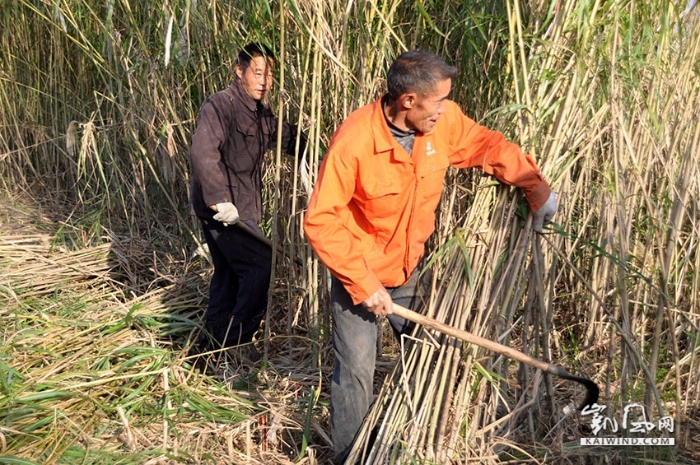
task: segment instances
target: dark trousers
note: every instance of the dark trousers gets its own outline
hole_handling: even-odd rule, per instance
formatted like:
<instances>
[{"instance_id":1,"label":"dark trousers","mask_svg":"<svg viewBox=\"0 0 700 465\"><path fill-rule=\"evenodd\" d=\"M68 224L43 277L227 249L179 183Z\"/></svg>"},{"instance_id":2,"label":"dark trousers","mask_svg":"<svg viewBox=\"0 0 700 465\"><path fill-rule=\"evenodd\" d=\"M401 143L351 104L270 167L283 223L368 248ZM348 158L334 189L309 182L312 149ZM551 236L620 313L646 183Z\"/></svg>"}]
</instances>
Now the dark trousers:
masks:
<instances>
[{"instance_id":1,"label":"dark trousers","mask_svg":"<svg viewBox=\"0 0 700 465\"><path fill-rule=\"evenodd\" d=\"M333 344L335 359L331 387L331 431L337 462L342 463L345 459L368 411L373 398L373 381L375 368L377 331L376 316L361 305L353 305L352 300L340 281L333 276L331 286L331 309L333 321ZM407 282L403 286L387 289L394 303L413 310L419 310L423 305L422 297L427 295L427 287L429 283L429 275L419 276L421 270L415 270ZM388 320L392 327L394 333L398 338L403 334L410 334L415 324L395 315L388 315Z\"/></svg>"},{"instance_id":2,"label":"dark trousers","mask_svg":"<svg viewBox=\"0 0 700 465\"><path fill-rule=\"evenodd\" d=\"M219 344L224 347L250 342L266 311L271 269L272 253L270 248L235 225L229 226L214 220L201 220L205 238L209 248L214 265L214 271L210 284L210 294L208 307L205 314L206 326ZM253 222L245 222L259 232L259 227Z\"/></svg>"}]
</instances>

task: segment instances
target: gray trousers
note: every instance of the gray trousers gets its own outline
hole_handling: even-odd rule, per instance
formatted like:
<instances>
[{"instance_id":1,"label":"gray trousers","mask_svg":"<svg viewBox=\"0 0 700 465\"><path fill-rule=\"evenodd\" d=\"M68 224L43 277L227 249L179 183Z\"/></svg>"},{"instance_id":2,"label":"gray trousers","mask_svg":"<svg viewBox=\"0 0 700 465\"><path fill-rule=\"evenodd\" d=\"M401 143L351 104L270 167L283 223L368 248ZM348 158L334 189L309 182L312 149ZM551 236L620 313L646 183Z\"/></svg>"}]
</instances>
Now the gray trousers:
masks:
<instances>
[{"instance_id":1,"label":"gray trousers","mask_svg":"<svg viewBox=\"0 0 700 465\"><path fill-rule=\"evenodd\" d=\"M361 305L353 305L352 300L340 281L333 276L331 286L331 309L333 321L333 345L335 357L331 388L331 431L337 463L343 463L368 411L373 398L373 381L375 368L377 331L376 316ZM419 278L420 266L403 286L395 288L387 288L393 302L410 309L419 311L422 306L422 297L427 295L427 289L430 279L427 273ZM388 319L396 336L409 333L413 330L414 324L396 315L388 315Z\"/></svg>"}]
</instances>

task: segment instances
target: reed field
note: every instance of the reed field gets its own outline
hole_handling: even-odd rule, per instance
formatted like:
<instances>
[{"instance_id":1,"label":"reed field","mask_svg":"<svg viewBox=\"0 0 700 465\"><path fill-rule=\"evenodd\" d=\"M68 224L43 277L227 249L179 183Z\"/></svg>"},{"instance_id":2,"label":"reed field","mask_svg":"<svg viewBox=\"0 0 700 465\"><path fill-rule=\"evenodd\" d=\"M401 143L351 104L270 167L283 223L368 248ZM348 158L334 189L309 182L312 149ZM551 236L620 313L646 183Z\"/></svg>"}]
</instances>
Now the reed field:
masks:
<instances>
[{"instance_id":1,"label":"reed field","mask_svg":"<svg viewBox=\"0 0 700 465\"><path fill-rule=\"evenodd\" d=\"M586 394L580 386L424 328L398 342L384 323L376 375L377 398L351 454L365 463L438 464L495 463L642 464L700 463L700 120L700 8L694 1L574 0L335 1L310 0L213 2L169 0L162 1L0 0L0 463L15 464L317 464L333 463L329 419L332 357L327 272L304 240L302 225L306 204L333 131L349 113L383 94L386 69L398 54L413 47L432 50L460 69L451 97L475 120L500 131L533 155L558 196L559 211L543 235L534 234L523 195L475 171L449 170L428 257L434 285L425 314L594 380L600 388L607 428L595 434L591 416L575 410ZM275 252L269 312L256 343L265 356L259 367L235 363L226 353L198 351L211 269L196 219L188 212L189 146L202 101L231 83L237 50L251 40L270 45L279 59L269 103L281 117L302 127L309 137L307 151L292 158L271 150L265 161L264 232L303 265ZM581 445L581 439L597 437L673 439L675 445L639 446Z\"/></svg>"}]
</instances>

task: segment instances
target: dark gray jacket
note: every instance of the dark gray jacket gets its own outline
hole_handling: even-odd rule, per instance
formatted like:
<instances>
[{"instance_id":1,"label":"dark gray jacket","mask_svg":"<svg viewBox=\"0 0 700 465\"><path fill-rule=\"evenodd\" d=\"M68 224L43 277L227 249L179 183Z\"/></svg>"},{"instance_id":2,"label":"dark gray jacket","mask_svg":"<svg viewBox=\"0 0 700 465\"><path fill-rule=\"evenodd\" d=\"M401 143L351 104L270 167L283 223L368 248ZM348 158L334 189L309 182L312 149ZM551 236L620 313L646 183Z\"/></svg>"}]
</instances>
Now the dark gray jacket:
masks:
<instances>
[{"instance_id":1,"label":"dark gray jacket","mask_svg":"<svg viewBox=\"0 0 700 465\"><path fill-rule=\"evenodd\" d=\"M268 106L248 96L237 80L228 88L208 97L202 106L190 151L190 158L192 174L192 185L190 201L191 212L204 219L211 219L215 213L209 206L230 201L237 207L241 220L250 220L260 223L262 216L262 163L265 150L276 149L277 137L277 119ZM282 151L293 156L297 133L297 127L284 122L282 137ZM306 144L306 137L302 132L300 144L300 155Z\"/></svg>"}]
</instances>

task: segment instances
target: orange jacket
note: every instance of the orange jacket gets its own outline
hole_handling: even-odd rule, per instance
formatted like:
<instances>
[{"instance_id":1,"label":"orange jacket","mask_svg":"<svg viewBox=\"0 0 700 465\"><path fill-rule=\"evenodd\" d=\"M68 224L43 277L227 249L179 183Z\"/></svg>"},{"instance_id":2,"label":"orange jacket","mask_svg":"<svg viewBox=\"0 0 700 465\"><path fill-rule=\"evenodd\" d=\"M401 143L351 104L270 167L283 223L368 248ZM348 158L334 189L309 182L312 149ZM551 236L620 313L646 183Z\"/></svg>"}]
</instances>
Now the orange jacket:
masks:
<instances>
[{"instance_id":1,"label":"orange jacket","mask_svg":"<svg viewBox=\"0 0 700 465\"><path fill-rule=\"evenodd\" d=\"M332 137L329 150L322 164L309 204L304 224L307 239L321 260L344 285L356 305L382 287L396 287L405 283L424 253L424 244L434 230L435 212L441 196L444 175L449 165L461 168L476 167L504 182L522 188L532 211L539 209L549 197L550 188L540 175L532 156L524 154L517 145L508 142L501 133L489 130L464 115L456 103L447 100L446 110L429 133L416 133L411 157L391 135L383 113L381 99L355 111L345 120Z\"/></svg>"}]
</instances>

